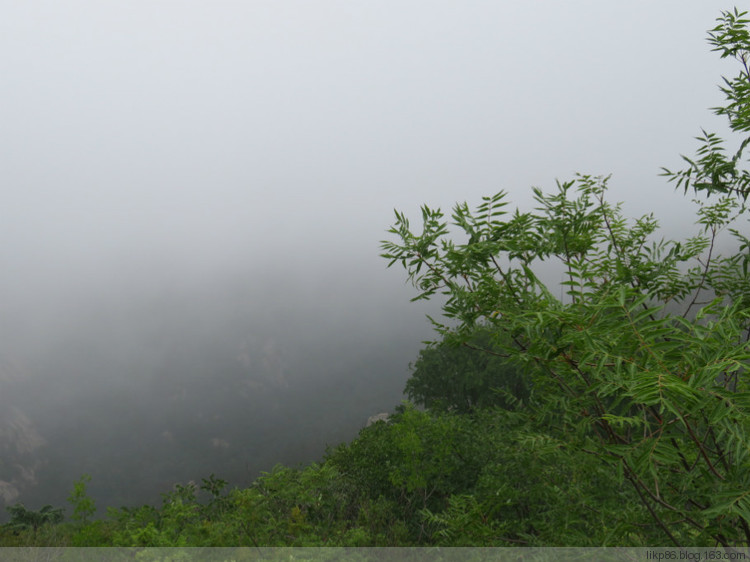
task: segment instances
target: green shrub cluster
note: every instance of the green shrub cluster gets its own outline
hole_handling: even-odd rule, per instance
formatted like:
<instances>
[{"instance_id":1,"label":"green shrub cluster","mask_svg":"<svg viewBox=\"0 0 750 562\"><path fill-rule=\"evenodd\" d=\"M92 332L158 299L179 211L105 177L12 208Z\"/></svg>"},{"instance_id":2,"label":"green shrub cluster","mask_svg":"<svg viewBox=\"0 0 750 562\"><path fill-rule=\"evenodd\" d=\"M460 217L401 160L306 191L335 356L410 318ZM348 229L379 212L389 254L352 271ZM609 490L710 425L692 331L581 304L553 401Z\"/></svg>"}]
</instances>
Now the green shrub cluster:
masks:
<instances>
[{"instance_id":1,"label":"green shrub cluster","mask_svg":"<svg viewBox=\"0 0 750 562\"><path fill-rule=\"evenodd\" d=\"M109 509L106 520L46 523L38 529L22 529L13 523L3 527L1 545L82 546L372 546L479 545L483 546L645 544L658 539L649 528L638 525L647 517L631 491L596 464L596 460L550 428L535 427L516 411L490 408L467 414L421 411L407 404L388 421L363 429L356 440L330 450L324 460L301 469L278 466L247 488L227 490L226 483L212 476L199 485L179 485L164 495L161 507Z\"/></svg>"}]
</instances>

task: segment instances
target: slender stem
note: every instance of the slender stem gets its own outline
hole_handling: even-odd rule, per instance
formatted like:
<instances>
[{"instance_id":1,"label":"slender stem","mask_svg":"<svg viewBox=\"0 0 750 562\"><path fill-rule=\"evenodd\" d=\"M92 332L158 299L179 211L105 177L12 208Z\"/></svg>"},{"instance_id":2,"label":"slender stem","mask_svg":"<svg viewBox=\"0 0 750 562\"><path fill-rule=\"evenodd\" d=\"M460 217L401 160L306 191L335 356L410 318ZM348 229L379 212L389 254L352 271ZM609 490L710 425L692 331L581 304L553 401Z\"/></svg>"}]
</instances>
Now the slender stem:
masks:
<instances>
[{"instance_id":1,"label":"slender stem","mask_svg":"<svg viewBox=\"0 0 750 562\"><path fill-rule=\"evenodd\" d=\"M681 547L679 542L669 529L665 523L654 510L648 500L644 496L638 484L631 478L630 469L624 462L626 468L629 473L628 479L634 487L640 498L642 503L648 510L652 517L670 539L677 547Z\"/></svg>"},{"instance_id":2,"label":"slender stem","mask_svg":"<svg viewBox=\"0 0 750 562\"><path fill-rule=\"evenodd\" d=\"M709 250L703 270L701 278L699 283L695 290L693 298L683 313L682 317L686 318L690 310L694 306L701 291L704 287L706 278L708 274L709 267L712 262L713 251L717 232L715 226L711 226L712 237L711 237Z\"/></svg>"}]
</instances>

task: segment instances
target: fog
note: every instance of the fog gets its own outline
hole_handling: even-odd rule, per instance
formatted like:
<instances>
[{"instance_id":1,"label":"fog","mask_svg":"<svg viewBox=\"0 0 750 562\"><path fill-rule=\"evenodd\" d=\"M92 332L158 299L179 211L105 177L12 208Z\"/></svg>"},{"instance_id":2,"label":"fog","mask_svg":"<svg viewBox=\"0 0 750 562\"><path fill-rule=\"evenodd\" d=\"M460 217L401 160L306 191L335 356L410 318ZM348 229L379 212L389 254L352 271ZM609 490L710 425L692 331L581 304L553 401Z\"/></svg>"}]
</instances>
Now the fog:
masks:
<instances>
[{"instance_id":1,"label":"fog","mask_svg":"<svg viewBox=\"0 0 750 562\"><path fill-rule=\"evenodd\" d=\"M75 478L89 472L98 506L156 502L173 484L214 474L243 485L278 462L308 462L321 457L326 447L354 437L370 415L398 405L410 362L432 332L425 317L436 305L408 302L415 292L377 255L396 208L416 218L421 203L445 208L505 189L515 204L530 205L530 185L550 188L576 173L612 174L612 193L632 215L655 211L669 235L687 235L692 227L690 202L658 176L660 166L680 166L679 155L692 153L700 128L723 130L707 108L720 104L719 75L732 70L711 53L704 37L720 11L712 2L543 2L155 1L147 2L4 2L0 31L0 120L0 265L0 438L0 503L63 504Z\"/></svg>"}]
</instances>

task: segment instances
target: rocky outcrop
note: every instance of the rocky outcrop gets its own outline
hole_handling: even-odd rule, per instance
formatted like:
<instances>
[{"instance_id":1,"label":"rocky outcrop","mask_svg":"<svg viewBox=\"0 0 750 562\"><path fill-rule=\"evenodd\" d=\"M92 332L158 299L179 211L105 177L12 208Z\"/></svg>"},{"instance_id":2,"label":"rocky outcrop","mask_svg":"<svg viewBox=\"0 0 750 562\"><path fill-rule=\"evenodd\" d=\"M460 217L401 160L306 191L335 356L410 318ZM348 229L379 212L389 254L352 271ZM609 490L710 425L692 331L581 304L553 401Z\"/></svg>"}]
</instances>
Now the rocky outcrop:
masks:
<instances>
[{"instance_id":1,"label":"rocky outcrop","mask_svg":"<svg viewBox=\"0 0 750 562\"><path fill-rule=\"evenodd\" d=\"M384 412L380 413L370 416L368 419L365 427L368 427L372 425L377 422L382 421L387 423L390 417L389 413Z\"/></svg>"}]
</instances>

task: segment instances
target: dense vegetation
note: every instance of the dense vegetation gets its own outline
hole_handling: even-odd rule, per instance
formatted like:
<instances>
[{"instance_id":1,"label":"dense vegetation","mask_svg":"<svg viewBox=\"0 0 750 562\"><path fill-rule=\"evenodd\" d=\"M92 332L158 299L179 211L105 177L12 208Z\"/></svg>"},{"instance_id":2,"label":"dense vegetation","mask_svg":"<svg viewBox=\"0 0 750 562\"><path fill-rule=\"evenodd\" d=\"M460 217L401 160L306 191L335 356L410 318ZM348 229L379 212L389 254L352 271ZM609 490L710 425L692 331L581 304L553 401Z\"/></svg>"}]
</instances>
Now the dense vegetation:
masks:
<instances>
[{"instance_id":1,"label":"dense vegetation","mask_svg":"<svg viewBox=\"0 0 750 562\"><path fill-rule=\"evenodd\" d=\"M679 188L706 196L697 201L698 234L684 241L655 241L658 225L651 215L629 222L607 198L607 178L580 176L547 194L535 189L537 209L506 214L506 193L485 198L474 212L465 203L455 206L450 226L441 211L422 207L423 233L415 234L402 212L390 232L397 238L382 244L390 264L401 263L420 292L416 298L445 297L444 321L434 320L442 339L421 352L405 391L417 405L403 404L390 419L363 429L354 441L329 450L324 459L303 469L278 466L245 489L232 489L212 475L198 484L189 483L164 494L161 507L110 508L105 520L91 520L95 508L86 493L87 477L77 482L70 496L72 522L61 522L61 511L47 505L37 512L16 504L0 536L1 545L142 546L357 546L466 545L497 546L566 545L750 545L750 386L747 379L750 329L750 242L738 225L747 218L750 174L740 166L750 137L740 140L738 152L728 155L719 136L704 133L697 154L682 171L664 171ZM742 13L725 12L708 39L721 56L737 58L741 73L723 83L728 104L716 110L740 136L750 131L750 34ZM539 280L540 263L558 262L566 274L564 298ZM725 235L737 250L722 257L716 249ZM466 240L451 238L457 227Z\"/></svg>"},{"instance_id":2,"label":"dense vegetation","mask_svg":"<svg viewBox=\"0 0 750 562\"><path fill-rule=\"evenodd\" d=\"M106 520L90 521L93 508L85 493L86 479L80 480L70 498L73 509L72 522L60 524L58 519L44 521L49 505L39 513L17 506L2 536L2 546L33 544L83 546L260 546L551 545L649 544L661 542L653 526L644 523L648 515L633 493L590 455L577 448L567 436L541 421L535 423L517 411L486 407L471 414L423 411L408 405L390 419L363 429L357 440L329 451L324 461L301 469L278 466L249 488L228 490L224 481L211 476L197 485L190 483L163 495L161 508L109 509Z\"/></svg>"}]
</instances>

